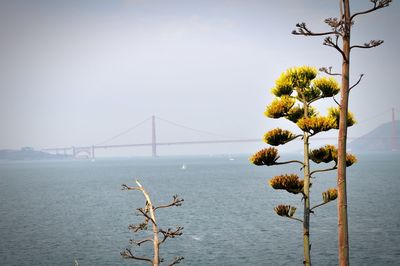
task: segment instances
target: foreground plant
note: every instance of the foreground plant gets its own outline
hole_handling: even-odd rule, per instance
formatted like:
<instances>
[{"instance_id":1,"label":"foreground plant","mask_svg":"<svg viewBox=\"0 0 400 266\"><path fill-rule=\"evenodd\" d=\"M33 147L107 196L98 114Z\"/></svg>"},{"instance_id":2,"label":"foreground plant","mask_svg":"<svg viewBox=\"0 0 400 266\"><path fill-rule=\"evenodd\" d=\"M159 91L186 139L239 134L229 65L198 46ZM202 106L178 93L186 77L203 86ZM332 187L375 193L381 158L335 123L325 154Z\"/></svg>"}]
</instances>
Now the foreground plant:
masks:
<instances>
[{"instance_id":1,"label":"foreground plant","mask_svg":"<svg viewBox=\"0 0 400 266\"><path fill-rule=\"evenodd\" d=\"M337 50L342 58L342 66L341 73L332 73L332 67L327 68L323 66L320 70L330 75L334 75L341 76L342 80L341 93L339 107L339 112L340 118L338 144L338 172L337 176L338 194L338 229L339 265L349 265L349 252L348 229L347 206L346 164L347 130L348 125L347 121L350 90L359 84L364 74L361 74L358 80L354 85L350 86L350 54L352 49L367 49L376 47L382 44L384 40L372 40L360 45L351 45L350 40L352 27L357 17L368 14L389 6L392 0L370 0L372 6L368 9L351 14L350 9L350 0L339 0L339 6L340 13L338 18L332 17L325 19L325 23L330 27L330 30L323 32L315 32L309 29L304 22L297 24L293 34L307 36L327 36L324 40L323 44Z\"/></svg>"},{"instance_id":2,"label":"foreground plant","mask_svg":"<svg viewBox=\"0 0 400 266\"><path fill-rule=\"evenodd\" d=\"M137 224L132 224L127 227L134 233L148 230L150 225L152 230L152 236L142 239L131 239L130 244L139 246L144 243L151 242L153 243L153 259L148 258L135 255L131 249L127 248L121 252L121 256L127 259L132 259L149 262L154 266L158 266L163 260L159 254L160 245L164 243L169 238L173 238L182 235L183 227L178 227L174 229L169 228L166 230L159 228L156 218L156 210L164 208L168 208L174 206L181 206L184 200L176 195L173 196L172 202L166 205L154 206L147 192L137 179L136 181L137 187L131 187L124 184L122 186L122 190L138 190L142 192L146 200L145 207L143 208L138 208L138 214L144 217L144 222ZM185 258L181 257L175 257L169 266L180 263Z\"/></svg>"},{"instance_id":3,"label":"foreground plant","mask_svg":"<svg viewBox=\"0 0 400 266\"><path fill-rule=\"evenodd\" d=\"M311 265L310 245L310 215L315 209L332 201L337 198L337 188L330 188L322 194L322 202L312 207L310 201L311 178L315 177L317 173L335 170L338 162L337 149L332 145L327 145L318 149L310 150L310 138L321 132L337 129L340 121L337 108L328 109L328 116L321 116L311 104L322 99L334 97L340 90L339 86L335 79L323 77L317 79L317 71L314 67L302 66L303 67L290 68L277 79L272 92L276 97L266 109L265 115L272 119L285 118L297 125L302 134L296 134L284 129L276 128L266 133L263 140L268 144L274 146L283 145L300 137L303 141L303 160L279 161L280 157L276 148L272 147L261 150L249 158L252 163L260 166L264 165L268 166L292 163L300 164L303 174L303 180L296 174L286 174L275 176L268 183L274 189L285 190L289 193L302 196L304 212L303 219L295 217L296 207L288 205L278 205L274 210L280 216L301 222L303 224L304 264ZM321 163L332 163L331 167L311 171L310 162ZM351 165L357 161L353 155L347 154L347 166ZM352 126L355 122L353 116L349 114L347 124Z\"/></svg>"}]
</instances>

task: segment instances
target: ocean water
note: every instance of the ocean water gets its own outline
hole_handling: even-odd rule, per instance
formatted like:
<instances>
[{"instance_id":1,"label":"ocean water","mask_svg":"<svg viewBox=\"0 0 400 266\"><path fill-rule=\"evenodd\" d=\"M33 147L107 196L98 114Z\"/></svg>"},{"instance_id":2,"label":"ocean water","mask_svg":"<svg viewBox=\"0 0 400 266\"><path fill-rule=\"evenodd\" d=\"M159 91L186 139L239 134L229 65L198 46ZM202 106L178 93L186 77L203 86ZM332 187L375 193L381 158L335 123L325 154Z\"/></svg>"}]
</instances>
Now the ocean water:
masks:
<instances>
[{"instance_id":1,"label":"ocean water","mask_svg":"<svg viewBox=\"0 0 400 266\"><path fill-rule=\"evenodd\" d=\"M257 167L249 164L247 156L234 156L235 160L229 160L228 156L200 157L184 157L112 159L99 159L94 162L82 160L48 161L0 162L0 265L73 265L75 259L81 265L144 265L142 262L123 259L119 253L129 246L129 239L136 237L126 228L130 224L138 223L143 219L135 214L135 209L144 206L145 199L139 191L121 191L121 184L135 185L134 180L139 179L151 196L155 205L169 203L175 193L185 199L183 206L157 210L158 222L162 228L184 226L183 236L168 240L161 247L161 255L167 263L175 256L186 257L181 265L302 265L302 228L301 223L277 216L273 210L274 205L283 203L298 206L297 216L302 217L301 197L272 189L266 184L269 178L282 173L300 173L299 165L289 165L269 167ZM395 154L382 155L361 155L357 164L348 169L348 192L350 235L350 256L352 265L400 265L400 156ZM337 218L336 201L316 209L311 218L312 261L314 265L337 265ZM321 202L321 192L336 185L335 172L318 175L313 181L311 200L314 205ZM136 254L151 256L151 244L133 248ZM283 155L282 160L291 159L293 155ZM187 169L181 169L184 163Z\"/></svg>"}]
</instances>

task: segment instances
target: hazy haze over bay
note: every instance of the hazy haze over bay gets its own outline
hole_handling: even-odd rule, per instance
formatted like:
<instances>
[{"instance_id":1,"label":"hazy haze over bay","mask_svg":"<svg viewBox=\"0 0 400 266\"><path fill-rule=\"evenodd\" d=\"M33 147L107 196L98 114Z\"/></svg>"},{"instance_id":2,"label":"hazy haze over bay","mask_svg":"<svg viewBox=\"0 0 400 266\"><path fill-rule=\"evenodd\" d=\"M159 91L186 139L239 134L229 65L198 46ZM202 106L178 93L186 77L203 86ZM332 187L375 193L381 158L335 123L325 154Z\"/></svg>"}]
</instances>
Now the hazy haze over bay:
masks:
<instances>
[{"instance_id":1,"label":"hazy haze over bay","mask_svg":"<svg viewBox=\"0 0 400 266\"><path fill-rule=\"evenodd\" d=\"M338 1L262 1L240 0L198 1L115 0L111 1L26 1L4 0L0 3L0 120L2 127L0 134L0 148L17 148L31 146L38 148L89 145L100 143L153 115L193 128L235 138L261 138L265 131L277 126L294 128L290 123L267 119L263 114L265 107L272 99L270 89L281 72L290 67L299 65L332 66L339 71L341 62L339 54L333 49L322 45L323 38L307 38L290 34L297 22L305 21L314 30L329 30L323 22L324 18L338 16ZM373 39L381 39L386 42L378 48L353 50L351 61L352 84L362 72L365 76L360 85L351 92L350 106L360 123L349 131L350 136L358 136L391 119L390 108L395 107L397 117L400 110L397 65L400 60L398 48L399 42L400 6L397 0L388 8L360 17L352 30L352 44L363 43ZM165 148L164 154L219 152L250 152L263 145L254 143L204 147L196 146ZM157 121L158 141L173 141L217 138L213 136L193 132ZM150 127L149 123L109 144L147 142L151 140ZM367 0L353 1L352 12L369 8L372 4ZM149 148L128 151L129 154L150 154ZM327 107L335 103L327 99L320 110L324 112Z\"/></svg>"}]
</instances>

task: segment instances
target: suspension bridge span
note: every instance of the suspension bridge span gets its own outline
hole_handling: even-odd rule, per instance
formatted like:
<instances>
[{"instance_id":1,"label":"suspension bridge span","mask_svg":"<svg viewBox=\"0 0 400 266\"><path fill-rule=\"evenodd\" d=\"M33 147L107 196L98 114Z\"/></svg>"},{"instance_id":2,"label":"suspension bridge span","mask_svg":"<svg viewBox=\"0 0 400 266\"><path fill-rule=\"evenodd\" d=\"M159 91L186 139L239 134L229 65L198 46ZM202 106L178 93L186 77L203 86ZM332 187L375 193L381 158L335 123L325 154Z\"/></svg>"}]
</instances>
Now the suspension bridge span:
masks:
<instances>
[{"instance_id":1,"label":"suspension bridge span","mask_svg":"<svg viewBox=\"0 0 400 266\"><path fill-rule=\"evenodd\" d=\"M66 147L50 148L42 149L43 151L50 152L54 152L58 154L72 155L73 157L77 157L82 154L83 154L90 158L94 159L97 149L127 148L132 147L151 147L153 157L157 157L157 147L160 146L185 145L206 144L231 143L259 142L261 142L261 138L233 139L208 140L182 141L157 142L156 127L156 119L157 117L153 115L151 118L151 131L152 137L151 142L143 143L115 144L103 144L109 142L131 131L149 120L150 118L143 121L131 128L115 136L100 143L95 145ZM211 135L217 135L204 131L195 129L180 125L170 121L164 119L158 118L171 124L182 127L187 129L204 133Z\"/></svg>"},{"instance_id":2,"label":"suspension bridge span","mask_svg":"<svg viewBox=\"0 0 400 266\"><path fill-rule=\"evenodd\" d=\"M138 147L151 147L152 155L153 157L157 157L157 147L162 146L185 145L208 144L236 143L257 142L262 142L262 138L233 138L219 135L205 131L188 127L154 116L149 117L141 122L126 130L112 137L94 145L81 146L63 147L42 149L42 151L50 152L60 154L70 155L75 158L83 155L89 158L93 159L95 158L96 150L103 149ZM224 139L214 140L175 141L163 142L157 141L156 126L156 118L163 121L176 126L201 133L220 137L224 137ZM151 118L151 142L120 144L106 144L130 132L150 120ZM397 140L394 136L395 131L393 125L392 144L397 146ZM392 118L392 123L394 126L395 120L395 109L391 108ZM319 137L318 140L329 139L333 138L323 138ZM348 139L352 139L350 136Z\"/></svg>"}]
</instances>

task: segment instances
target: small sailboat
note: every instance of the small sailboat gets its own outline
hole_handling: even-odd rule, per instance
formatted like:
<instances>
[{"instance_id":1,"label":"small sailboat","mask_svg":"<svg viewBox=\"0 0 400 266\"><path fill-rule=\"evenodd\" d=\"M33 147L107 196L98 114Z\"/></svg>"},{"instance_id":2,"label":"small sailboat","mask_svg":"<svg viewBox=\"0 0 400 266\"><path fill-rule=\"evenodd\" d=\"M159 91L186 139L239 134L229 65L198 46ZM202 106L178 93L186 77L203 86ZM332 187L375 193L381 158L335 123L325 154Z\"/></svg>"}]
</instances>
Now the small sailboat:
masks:
<instances>
[{"instance_id":1,"label":"small sailboat","mask_svg":"<svg viewBox=\"0 0 400 266\"><path fill-rule=\"evenodd\" d=\"M186 166L187 165L183 164L182 163L181 170L186 170Z\"/></svg>"}]
</instances>

